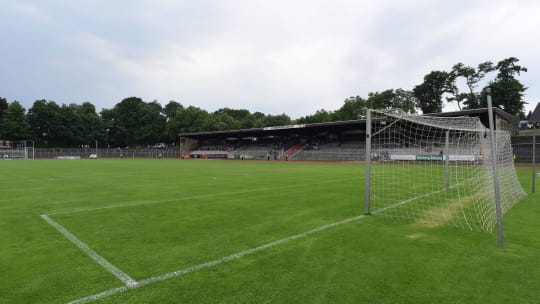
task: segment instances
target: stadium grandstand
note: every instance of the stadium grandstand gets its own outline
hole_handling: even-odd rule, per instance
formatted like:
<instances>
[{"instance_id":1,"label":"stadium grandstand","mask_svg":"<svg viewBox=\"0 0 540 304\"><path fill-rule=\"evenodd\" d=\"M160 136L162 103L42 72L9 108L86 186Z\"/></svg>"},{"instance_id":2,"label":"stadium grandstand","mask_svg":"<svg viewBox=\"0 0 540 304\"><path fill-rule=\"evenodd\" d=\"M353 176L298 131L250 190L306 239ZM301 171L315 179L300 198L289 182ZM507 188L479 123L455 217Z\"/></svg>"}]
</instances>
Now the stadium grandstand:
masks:
<instances>
[{"instance_id":1,"label":"stadium grandstand","mask_svg":"<svg viewBox=\"0 0 540 304\"><path fill-rule=\"evenodd\" d=\"M292 160L322 160L345 161L363 161L365 156L365 138L366 120L357 120L278 126L259 128L234 130L188 133L180 133L180 157L185 158L226 159ZM494 112L496 129L509 131L513 135L517 133L518 118L495 107ZM430 114L428 116L458 117L462 116L479 117L484 126L488 126L488 112L486 108L470 110Z\"/></svg>"}]
</instances>

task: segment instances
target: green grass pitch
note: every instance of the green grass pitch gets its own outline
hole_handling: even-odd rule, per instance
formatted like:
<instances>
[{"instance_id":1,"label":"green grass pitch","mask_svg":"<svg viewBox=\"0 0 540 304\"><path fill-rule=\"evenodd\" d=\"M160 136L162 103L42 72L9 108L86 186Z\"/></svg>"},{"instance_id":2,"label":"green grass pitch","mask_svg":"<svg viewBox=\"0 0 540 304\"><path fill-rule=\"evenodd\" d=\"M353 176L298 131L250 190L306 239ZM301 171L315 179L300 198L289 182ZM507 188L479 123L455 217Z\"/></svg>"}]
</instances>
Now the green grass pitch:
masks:
<instances>
[{"instance_id":1,"label":"green grass pitch","mask_svg":"<svg viewBox=\"0 0 540 304\"><path fill-rule=\"evenodd\" d=\"M361 164L239 161L101 159L97 160L0 161L0 303L67 303L106 292L90 303L536 303L540 297L540 194L530 194L504 216L505 247L498 248L496 234L473 232L445 226L433 227L375 215L363 217L364 168ZM130 289L106 267L101 266L57 229L43 219L41 215L46 215L116 268L142 285ZM527 192L531 189L531 169L518 169L518 175Z\"/></svg>"}]
</instances>

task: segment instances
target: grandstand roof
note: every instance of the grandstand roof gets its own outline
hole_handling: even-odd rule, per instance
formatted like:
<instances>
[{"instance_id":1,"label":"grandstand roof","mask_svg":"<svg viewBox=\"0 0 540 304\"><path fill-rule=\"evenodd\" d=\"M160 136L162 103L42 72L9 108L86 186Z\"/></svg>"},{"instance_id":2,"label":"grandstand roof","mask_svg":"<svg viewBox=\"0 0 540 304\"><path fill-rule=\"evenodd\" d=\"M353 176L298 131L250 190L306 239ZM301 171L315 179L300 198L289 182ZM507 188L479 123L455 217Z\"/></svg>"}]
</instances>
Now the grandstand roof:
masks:
<instances>
[{"instance_id":1,"label":"grandstand roof","mask_svg":"<svg viewBox=\"0 0 540 304\"><path fill-rule=\"evenodd\" d=\"M342 133L348 131L352 131L365 130L365 120L351 120L347 121L343 121L303 124L246 129L231 130L188 133L180 133L178 137L185 137L199 140L212 139L239 138L278 136L311 135L318 134L323 132ZM477 109L426 114L430 116L455 117L464 116L479 117L483 124L488 126L488 108ZM494 114L509 122L510 125L517 126L519 118L508 113L498 108L494 108Z\"/></svg>"},{"instance_id":2,"label":"grandstand roof","mask_svg":"<svg viewBox=\"0 0 540 304\"><path fill-rule=\"evenodd\" d=\"M484 126L488 127L489 123L488 108L478 108L480 109L475 109L458 111L427 114L427 115L447 117L469 116L474 117L478 117ZM519 117L518 117L506 112L500 108L494 107L493 109L494 115L494 119L497 121L500 118L507 123L503 125L500 125L495 121L495 129L500 127L505 130L509 131L512 136L516 135L518 122L519 122Z\"/></svg>"},{"instance_id":3,"label":"grandstand roof","mask_svg":"<svg viewBox=\"0 0 540 304\"><path fill-rule=\"evenodd\" d=\"M468 116L480 116L481 119L483 114L487 115L488 108L481 108L477 109L474 109L458 111L449 112L433 113L426 115L437 116L447 117ZM494 107L493 110L495 115L500 116L509 122L515 124L519 123L519 118L511 114L510 114L499 108ZM486 125L484 121L481 121Z\"/></svg>"},{"instance_id":4,"label":"grandstand roof","mask_svg":"<svg viewBox=\"0 0 540 304\"><path fill-rule=\"evenodd\" d=\"M315 134L325 132L343 132L353 130L365 129L365 120L351 120L349 121L342 121L293 125L246 129L231 130L188 133L182 133L178 135L182 137L192 138L202 140L202 139L219 138L235 138L258 137L293 135L302 135Z\"/></svg>"}]
</instances>

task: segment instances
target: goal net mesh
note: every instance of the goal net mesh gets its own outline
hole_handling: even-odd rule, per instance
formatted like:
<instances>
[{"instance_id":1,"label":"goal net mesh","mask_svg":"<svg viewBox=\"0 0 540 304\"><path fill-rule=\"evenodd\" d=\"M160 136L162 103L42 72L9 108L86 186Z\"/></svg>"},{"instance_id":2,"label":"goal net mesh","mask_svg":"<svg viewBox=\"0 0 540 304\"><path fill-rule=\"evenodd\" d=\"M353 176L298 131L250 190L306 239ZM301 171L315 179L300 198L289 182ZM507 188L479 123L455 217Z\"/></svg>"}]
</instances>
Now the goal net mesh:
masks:
<instances>
[{"instance_id":1,"label":"goal net mesh","mask_svg":"<svg viewBox=\"0 0 540 304\"><path fill-rule=\"evenodd\" d=\"M26 159L33 158L33 145L30 151L26 141L18 141L0 140L0 159Z\"/></svg>"},{"instance_id":2,"label":"goal net mesh","mask_svg":"<svg viewBox=\"0 0 540 304\"><path fill-rule=\"evenodd\" d=\"M370 203L372 212L391 217L397 217L411 220L426 226L435 226L449 225L471 230L491 232L496 223L496 215L494 189L494 179L492 163L496 157L498 168L502 214L524 197L525 193L517 178L513 165L513 156L509 133L505 131L496 131L496 156L491 154L490 143L492 139L489 131L477 117L443 117L410 115L398 110L382 111L371 110L371 148Z\"/></svg>"}]
</instances>

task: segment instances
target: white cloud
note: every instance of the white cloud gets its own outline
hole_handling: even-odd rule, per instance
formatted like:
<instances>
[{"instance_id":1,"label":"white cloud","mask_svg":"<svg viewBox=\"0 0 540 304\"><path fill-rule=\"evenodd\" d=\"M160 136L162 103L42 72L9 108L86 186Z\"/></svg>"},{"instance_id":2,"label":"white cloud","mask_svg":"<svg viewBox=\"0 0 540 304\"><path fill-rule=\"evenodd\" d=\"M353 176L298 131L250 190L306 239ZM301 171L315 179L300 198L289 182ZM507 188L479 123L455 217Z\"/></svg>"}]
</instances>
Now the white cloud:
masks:
<instances>
[{"instance_id":1,"label":"white cloud","mask_svg":"<svg viewBox=\"0 0 540 304\"><path fill-rule=\"evenodd\" d=\"M44 11L39 8L39 6L28 3L11 2L11 11L19 17L24 20L30 20L35 23L44 24L49 25L53 23L53 19Z\"/></svg>"},{"instance_id":2,"label":"white cloud","mask_svg":"<svg viewBox=\"0 0 540 304\"><path fill-rule=\"evenodd\" d=\"M172 99L211 110L222 107L241 108L275 114L285 112L294 118L313 113L318 109L334 110L340 107L344 99L352 95L367 96L368 92L396 88L412 89L431 70L448 70L458 61L472 66L487 60L497 61L514 55L530 70L519 78L529 89L525 99L532 101L540 101L539 77L540 61L537 57L540 45L535 39L539 33L540 4L535 1L427 1L322 1L182 1L160 0L123 3L106 1L82 1L74 3L29 1L24 4L10 0L2 20L22 37L12 40L11 49L0 50L2 58L18 55L19 66L2 63L2 67L11 77L0 76L0 88L7 98L22 100L28 107L36 98L45 98L67 103L90 100L100 107L111 107L123 98L134 95L148 100L157 99L164 103ZM35 38L47 43L43 50L27 51Z\"/></svg>"}]
</instances>

